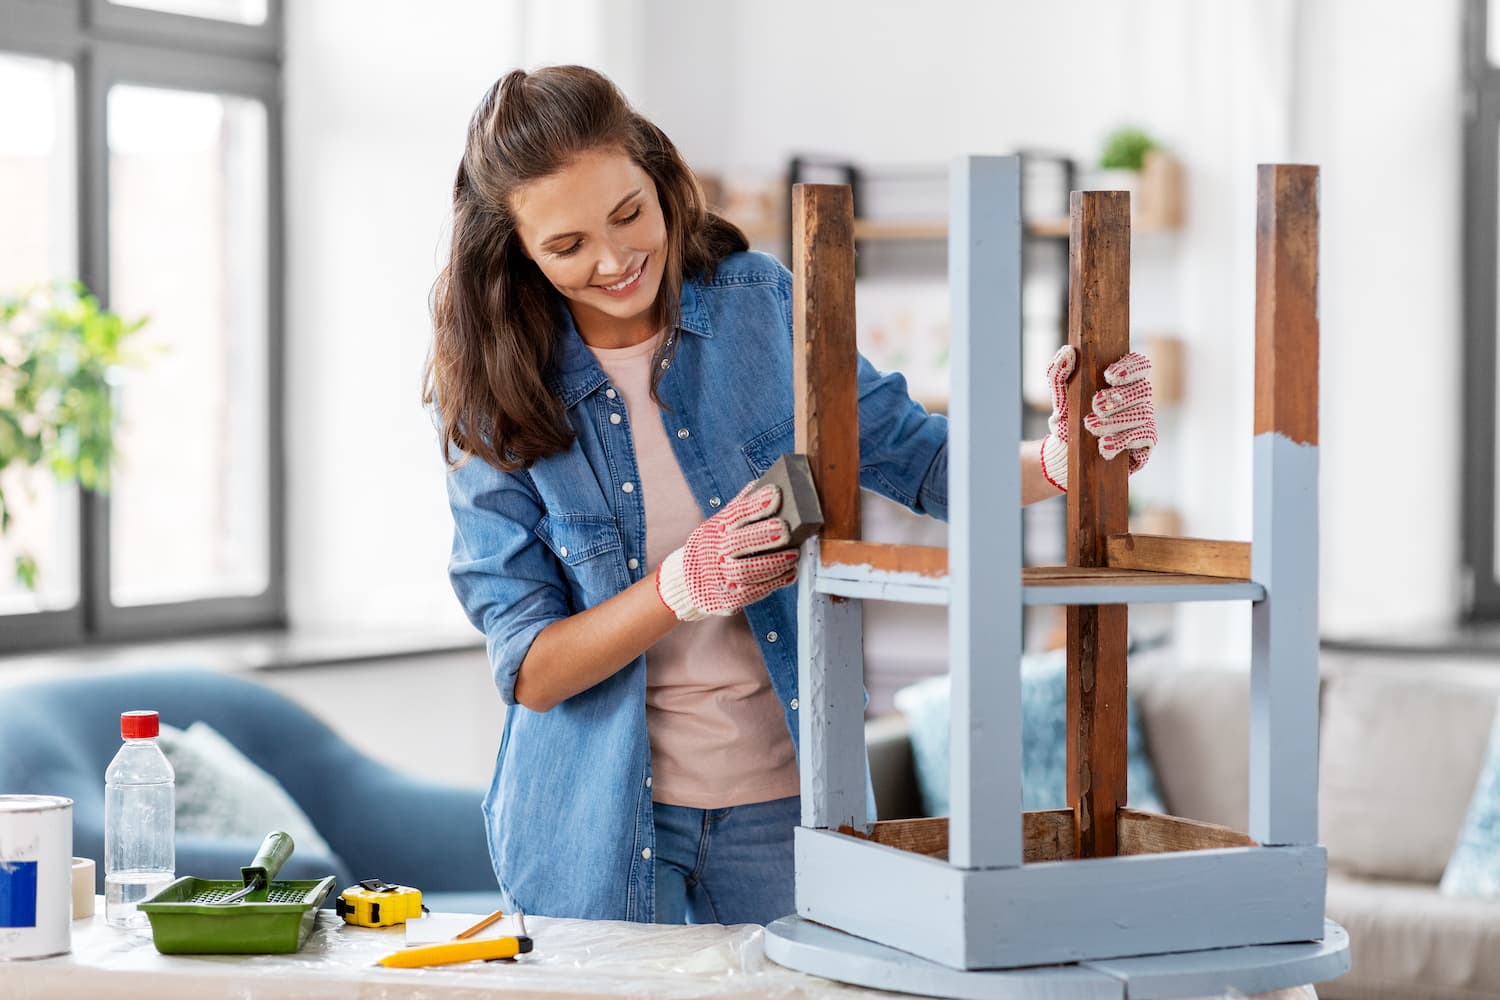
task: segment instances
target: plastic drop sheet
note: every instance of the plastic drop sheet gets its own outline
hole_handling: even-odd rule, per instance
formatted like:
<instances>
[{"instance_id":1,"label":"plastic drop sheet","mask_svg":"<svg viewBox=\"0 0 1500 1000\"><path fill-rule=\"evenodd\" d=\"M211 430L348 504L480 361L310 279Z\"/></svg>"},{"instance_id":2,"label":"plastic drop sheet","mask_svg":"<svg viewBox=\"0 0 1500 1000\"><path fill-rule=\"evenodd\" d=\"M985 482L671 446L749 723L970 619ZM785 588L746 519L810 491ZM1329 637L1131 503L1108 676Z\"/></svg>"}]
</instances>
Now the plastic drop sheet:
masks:
<instances>
[{"instance_id":1,"label":"plastic drop sheet","mask_svg":"<svg viewBox=\"0 0 1500 1000\"><path fill-rule=\"evenodd\" d=\"M111 1000L255 1000L262 998L297 1000L475 1000L500 996L511 998L629 997L634 998L838 998L903 996L847 986L782 968L764 955L764 929L755 925L670 926L526 917L526 925L535 950L508 962L477 962L416 969L390 969L373 965L377 959L404 947L403 927L372 929L349 926L327 909L319 913L318 924L300 952L286 955L206 956L160 955L152 943L148 929L121 932L104 924L102 900L94 918L73 923L71 954L52 959L0 964L0 1000L95 997Z\"/></svg>"}]
</instances>

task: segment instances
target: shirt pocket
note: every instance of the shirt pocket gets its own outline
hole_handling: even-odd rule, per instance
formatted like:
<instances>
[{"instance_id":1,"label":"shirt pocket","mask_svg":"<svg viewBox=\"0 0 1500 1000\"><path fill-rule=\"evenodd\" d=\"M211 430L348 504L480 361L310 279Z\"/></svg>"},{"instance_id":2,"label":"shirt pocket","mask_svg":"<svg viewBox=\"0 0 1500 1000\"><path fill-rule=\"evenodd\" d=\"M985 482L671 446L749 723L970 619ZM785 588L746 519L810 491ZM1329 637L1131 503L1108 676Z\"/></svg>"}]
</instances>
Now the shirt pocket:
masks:
<instances>
[{"instance_id":1,"label":"shirt pocket","mask_svg":"<svg viewBox=\"0 0 1500 1000\"><path fill-rule=\"evenodd\" d=\"M754 477L758 477L766 472L777 458L792 451L795 445L795 417L789 417L753 438L741 447L742 452L750 466Z\"/></svg>"},{"instance_id":2,"label":"shirt pocket","mask_svg":"<svg viewBox=\"0 0 1500 1000\"><path fill-rule=\"evenodd\" d=\"M535 533L561 563L576 589L575 596L581 606L589 606L617 593L626 583L624 566L619 556L623 546L615 519L608 515L580 513L548 513L536 524Z\"/></svg>"}]
</instances>

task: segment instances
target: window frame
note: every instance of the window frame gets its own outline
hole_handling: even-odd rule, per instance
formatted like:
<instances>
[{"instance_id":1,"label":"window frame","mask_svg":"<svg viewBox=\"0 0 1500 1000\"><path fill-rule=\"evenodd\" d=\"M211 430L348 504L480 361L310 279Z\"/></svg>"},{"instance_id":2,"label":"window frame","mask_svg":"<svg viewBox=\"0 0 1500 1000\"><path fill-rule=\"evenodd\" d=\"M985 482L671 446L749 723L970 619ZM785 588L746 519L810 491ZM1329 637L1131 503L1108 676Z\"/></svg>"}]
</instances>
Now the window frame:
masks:
<instances>
[{"instance_id":1,"label":"window frame","mask_svg":"<svg viewBox=\"0 0 1500 1000\"><path fill-rule=\"evenodd\" d=\"M1462 380L1463 448L1461 503L1461 544L1467 588L1466 618L1473 622L1500 618L1500 587L1495 554L1496 532L1496 389L1497 291L1497 243L1500 239L1500 69L1490 64L1488 50L1488 0L1466 0L1464 31L1464 178L1462 183L1464 359Z\"/></svg>"},{"instance_id":2,"label":"window frame","mask_svg":"<svg viewBox=\"0 0 1500 1000\"><path fill-rule=\"evenodd\" d=\"M103 303L109 304L109 160L106 109L110 88L118 84L162 87L256 99L265 106L267 123L266 273L268 586L259 594L123 607L110 601L110 497L79 491L79 601L69 609L0 615L0 650L16 651L178 636L252 628L277 628L286 626L284 457L283 440L284 272L283 112L281 100L282 0L269 0L266 25L252 26L111 5L107 0L0 0L0 52L70 63L74 75L78 275Z\"/></svg>"}]
</instances>

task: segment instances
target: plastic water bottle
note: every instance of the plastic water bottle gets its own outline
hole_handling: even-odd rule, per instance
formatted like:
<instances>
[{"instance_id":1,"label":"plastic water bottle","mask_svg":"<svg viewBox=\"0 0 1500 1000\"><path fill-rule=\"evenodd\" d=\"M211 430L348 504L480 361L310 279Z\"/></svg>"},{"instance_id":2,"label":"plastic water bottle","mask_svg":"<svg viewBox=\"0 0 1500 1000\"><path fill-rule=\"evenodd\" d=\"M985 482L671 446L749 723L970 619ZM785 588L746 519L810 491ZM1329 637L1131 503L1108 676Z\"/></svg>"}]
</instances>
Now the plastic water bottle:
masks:
<instances>
[{"instance_id":1,"label":"plastic water bottle","mask_svg":"<svg viewBox=\"0 0 1500 1000\"><path fill-rule=\"evenodd\" d=\"M175 774L158 743L159 717L156 711L130 711L121 714L121 733L124 743L106 770L105 831L105 922L114 927L144 926L147 916L137 910L137 904L174 880Z\"/></svg>"}]
</instances>

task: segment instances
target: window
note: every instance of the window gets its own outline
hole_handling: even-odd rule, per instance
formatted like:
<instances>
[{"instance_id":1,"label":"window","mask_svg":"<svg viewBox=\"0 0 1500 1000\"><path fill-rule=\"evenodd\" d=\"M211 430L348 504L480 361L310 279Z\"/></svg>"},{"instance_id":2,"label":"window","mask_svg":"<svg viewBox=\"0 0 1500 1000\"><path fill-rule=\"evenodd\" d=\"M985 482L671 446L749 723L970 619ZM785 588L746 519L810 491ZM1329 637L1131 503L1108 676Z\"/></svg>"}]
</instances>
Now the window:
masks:
<instances>
[{"instance_id":1,"label":"window","mask_svg":"<svg viewBox=\"0 0 1500 1000\"><path fill-rule=\"evenodd\" d=\"M8 124L0 133L0 189L3 199L4 238L0 240L0 295L69 277L77 270L74 83L72 67L59 61L0 53L0 120ZM0 471L13 522L0 539L0 615L64 611L77 606L79 595L79 503L76 489L59 485L49 472L17 466ZM40 571L33 586L24 586L12 569L23 554L34 560Z\"/></svg>"},{"instance_id":2,"label":"window","mask_svg":"<svg viewBox=\"0 0 1500 1000\"><path fill-rule=\"evenodd\" d=\"M265 24L267 17L267 0L108 0L112 5L137 8L252 25Z\"/></svg>"},{"instance_id":3,"label":"window","mask_svg":"<svg viewBox=\"0 0 1500 1000\"><path fill-rule=\"evenodd\" d=\"M57 485L48 472L13 469L1 471L16 521L0 539L0 651L101 640L171 636L192 631L281 624L284 619L279 436L279 101L279 1L259 0L0 0L0 176L0 295L55 280L80 279L110 308L128 318L150 317L134 344L139 363L122 368L115 379L116 459L109 492L98 496ZM36 559L37 575L33 588L15 578L15 556L23 551Z\"/></svg>"},{"instance_id":4,"label":"window","mask_svg":"<svg viewBox=\"0 0 1500 1000\"><path fill-rule=\"evenodd\" d=\"M111 603L127 606L262 593L269 583L266 498L267 413L266 368L266 115L259 102L213 94L118 85L108 95L111 302L124 315L152 317L143 334L147 364L122 372L116 444L122 459L115 473L110 508Z\"/></svg>"}]
</instances>

